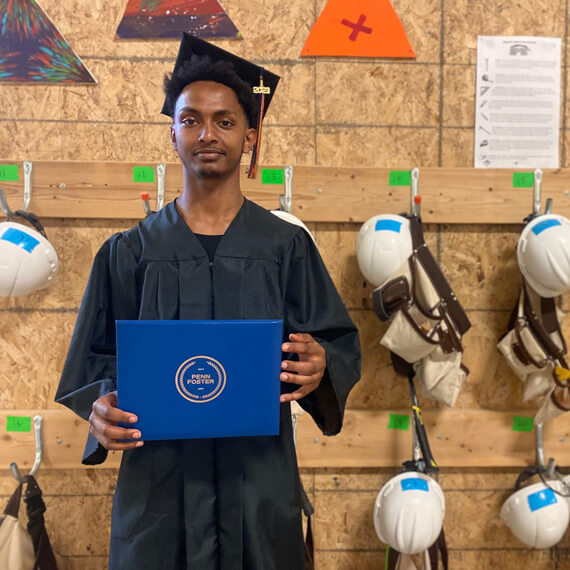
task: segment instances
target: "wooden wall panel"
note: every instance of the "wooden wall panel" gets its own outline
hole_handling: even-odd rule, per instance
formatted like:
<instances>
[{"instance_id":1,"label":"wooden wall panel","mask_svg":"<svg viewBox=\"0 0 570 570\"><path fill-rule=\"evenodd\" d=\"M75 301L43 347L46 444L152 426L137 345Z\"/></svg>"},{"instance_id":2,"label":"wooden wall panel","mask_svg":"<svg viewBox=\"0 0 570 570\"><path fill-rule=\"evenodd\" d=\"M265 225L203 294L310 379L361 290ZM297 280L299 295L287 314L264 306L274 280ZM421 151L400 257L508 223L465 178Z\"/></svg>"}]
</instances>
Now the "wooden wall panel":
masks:
<instances>
[{"instance_id":1,"label":"wooden wall panel","mask_svg":"<svg viewBox=\"0 0 570 570\"><path fill-rule=\"evenodd\" d=\"M469 0L459 0L453 3L452 9L446 10L443 15L445 32L444 57L446 63L476 64L477 35L532 35L558 37L565 37L564 18L556 16L566 12L565 3L561 0L539 0L535 2L498 2L494 0L483 0L479 2L473 2Z\"/></svg>"},{"instance_id":2,"label":"wooden wall panel","mask_svg":"<svg viewBox=\"0 0 570 570\"><path fill-rule=\"evenodd\" d=\"M372 126L415 126L432 127L437 125L438 121L440 93L439 72L436 66L418 66L411 63L388 63L384 64L361 62L356 62L352 65L339 67L336 63L318 62L316 73L318 121L324 124L329 123ZM411 85L417 82L422 89L401 90L401 85ZM338 93L343 93L344 97L339 97ZM358 89L353 88L358 84Z\"/></svg>"},{"instance_id":3,"label":"wooden wall panel","mask_svg":"<svg viewBox=\"0 0 570 570\"><path fill-rule=\"evenodd\" d=\"M449 554L449 560L450 568L455 568L495 570L518 570L522 568L531 568L534 570L558 570L562 567L554 565L557 555L548 550L538 551L518 548L513 550L501 549L482 549L459 551L451 551Z\"/></svg>"},{"instance_id":4,"label":"wooden wall panel","mask_svg":"<svg viewBox=\"0 0 570 570\"><path fill-rule=\"evenodd\" d=\"M556 570L570 570L570 551L566 550L562 551L556 553L556 558L557 563Z\"/></svg>"},{"instance_id":5,"label":"wooden wall panel","mask_svg":"<svg viewBox=\"0 0 570 570\"><path fill-rule=\"evenodd\" d=\"M459 228L448 226L442 226L440 247L441 253L440 264L457 297L467 310L503 310L510 311L516 302L521 280L515 253L516 244L522 228L522 222L519 228L515 225L507 226L490 226L482 225L478 227L463 225ZM529 213L531 209L530 195L529 197Z\"/></svg>"},{"instance_id":6,"label":"wooden wall panel","mask_svg":"<svg viewBox=\"0 0 570 570\"><path fill-rule=\"evenodd\" d=\"M392 3L418 56L413 61L299 58L305 38L327 1L222 0L223 6L245 37L243 41L223 40L217 44L262 63L283 77L267 118L261 163L406 169L413 167L470 167L473 163L473 120L477 34L562 36L567 61L567 5L561 0L456 2L396 0ZM15 160L177 162L169 143L167 119L160 116L162 75L172 67L177 50L177 41L120 41L113 36L127 1L42 0L42 7L98 80L97 86L0 85L0 96L5 103L0 111L0 155ZM136 220L83 221L46 219L47 232L60 255L60 275L50 289L22 298L0 300L0 408L59 408L52 401L92 258L102 241L112 233L130 227ZM472 369L457 402L456 409L501 410L532 414L538 403L522 404L520 382L513 376L496 350L496 341L503 332L519 286L513 250L519 228L491 225L429 226L427 240L474 324L464 339L466 364ZM519 468L491 470L475 467L467 469L442 468L440 480L448 501L446 525L452 569L570 570L570 532L555 550L533 551L514 540L498 517L498 509L514 483ZM317 570L372 570L383 566L384 546L375 538L370 521L371 504L380 487L396 469L303 469L303 482L316 506L315 529ZM359 274L353 248L359 224L311 224L330 273L361 332L363 351L363 379L349 397L349 408L371 412L404 408L409 404L405 383L394 375L387 351L377 344L386 328L370 309L370 289ZM48 503L47 519L60 568L66 570L106 568L109 509L117 469L44 469L38 474ZM5 502L15 484L7 471L0 471L0 501ZM561 129L561 167L568 165L570 133ZM570 109L568 72L565 68L566 92L562 92L562 128ZM532 447L526 434L514 451L531 461ZM566 442L558 442L550 448L559 455ZM570 318L565 314L564 332L570 335ZM570 299L562 298L562 309L570 311ZM408 453L408 433L399 438ZM347 183L345 195L355 192Z\"/></svg>"},{"instance_id":7,"label":"wooden wall panel","mask_svg":"<svg viewBox=\"0 0 570 570\"><path fill-rule=\"evenodd\" d=\"M441 3L437 0L427 0L423 2L416 2L412 0L393 0L391 3L403 26L407 36L416 54L415 63L433 63L439 61L441 44Z\"/></svg>"},{"instance_id":8,"label":"wooden wall panel","mask_svg":"<svg viewBox=\"0 0 570 570\"><path fill-rule=\"evenodd\" d=\"M455 407L460 408L478 408L498 410L512 409L516 407L534 409L538 407L536 402L522 403L522 383L511 371L496 347L498 340L506 331L509 316L509 312L469 312L468 315L472 323L472 329L466 333L463 340L464 352L464 363L470 369L470 373L462 388Z\"/></svg>"},{"instance_id":9,"label":"wooden wall panel","mask_svg":"<svg viewBox=\"0 0 570 570\"><path fill-rule=\"evenodd\" d=\"M57 549L69 556L103 556L108 555L108 545L110 533L110 527L109 523L111 510L112 496L96 494L95 495L59 496L47 496L44 500L47 508L45 516L47 528L49 528L50 541L57 545Z\"/></svg>"},{"instance_id":10,"label":"wooden wall panel","mask_svg":"<svg viewBox=\"0 0 570 570\"><path fill-rule=\"evenodd\" d=\"M444 110L442 120L443 125L447 127L473 127L474 123L475 95L474 87L476 78L475 66L449 65L445 65L443 68L444 79L443 88L445 99Z\"/></svg>"},{"instance_id":11,"label":"wooden wall panel","mask_svg":"<svg viewBox=\"0 0 570 570\"><path fill-rule=\"evenodd\" d=\"M532 413L523 409L495 411L431 408L423 407L423 418L435 458L441 468L525 468L535 461L534 434L513 430L514 416L532 417ZM412 444L411 430L394 430L389 427L393 414L409 414L409 407L400 409L394 408L381 411L346 410L342 433L334 437L324 437L309 416L303 415L298 419L297 450L299 465L304 468L376 468L398 467L410 459ZM31 410L0 410L0 427L5 431L9 417L42 415L44 422L43 465L45 469L72 469L79 468L89 424L63 408ZM29 470L34 458L35 444L32 432L3 433L0 451L0 467L8 468L9 462L16 461L23 471ZM552 455L562 465L570 465L570 455L567 443L570 433L565 417L559 417L550 421L545 428L544 440L548 455ZM122 455L112 451L102 468L118 467Z\"/></svg>"},{"instance_id":12,"label":"wooden wall panel","mask_svg":"<svg viewBox=\"0 0 570 570\"><path fill-rule=\"evenodd\" d=\"M107 570L108 566L108 556L94 556L90 555L73 557L74 556L58 556L56 552L56 559L58 566L58 570L83 570L87 567L91 570Z\"/></svg>"},{"instance_id":13,"label":"wooden wall panel","mask_svg":"<svg viewBox=\"0 0 570 570\"><path fill-rule=\"evenodd\" d=\"M560 166L565 167L568 162L568 158L570 155L570 134L567 130L562 133L562 144L561 149L564 160L561 161Z\"/></svg>"},{"instance_id":14,"label":"wooden wall panel","mask_svg":"<svg viewBox=\"0 0 570 570\"><path fill-rule=\"evenodd\" d=\"M315 570L377 570L383 567L385 558L384 550L378 551L355 551L351 550L345 551L338 550L330 551L325 551L317 550Z\"/></svg>"},{"instance_id":15,"label":"wooden wall panel","mask_svg":"<svg viewBox=\"0 0 570 570\"><path fill-rule=\"evenodd\" d=\"M164 75L172 70L173 62L156 59L150 61L93 59L88 61L90 70L97 79L97 85L77 85L70 89L59 86L31 86L25 97L22 86L11 87L15 104L5 111L4 117L9 119L25 116L27 120L47 120L76 122L131 123L147 122L164 125L166 133L171 120L160 113L164 99L163 86ZM314 125L314 66L309 61L294 65L273 64L270 69L283 78L272 102L271 111L267 116L266 125L285 124ZM26 101L31 95L38 103L28 113Z\"/></svg>"},{"instance_id":16,"label":"wooden wall panel","mask_svg":"<svg viewBox=\"0 0 570 570\"><path fill-rule=\"evenodd\" d=\"M347 492L335 491L333 492L317 492L315 499L315 549L320 550L366 550L372 547L379 548L383 546L380 542L375 533L372 521L373 504L377 493L366 491L355 491Z\"/></svg>"},{"instance_id":17,"label":"wooden wall panel","mask_svg":"<svg viewBox=\"0 0 570 570\"><path fill-rule=\"evenodd\" d=\"M0 394L0 408L5 409L24 406L31 408L52 408L56 406L53 399L75 318L74 314L39 311L14 312L10 313L0 312L0 352L2 387Z\"/></svg>"},{"instance_id":18,"label":"wooden wall panel","mask_svg":"<svg viewBox=\"0 0 570 570\"><path fill-rule=\"evenodd\" d=\"M419 127L401 128L396 126L388 128L382 127L323 127L317 126L316 138L318 151L316 165L325 166L383 167L397 169L410 169L411 165L438 166L438 132L436 128L423 128Z\"/></svg>"},{"instance_id":19,"label":"wooden wall panel","mask_svg":"<svg viewBox=\"0 0 570 570\"><path fill-rule=\"evenodd\" d=\"M457 167L461 165L473 164L473 128L451 128L447 127L442 130L441 137L441 155L440 166L451 167Z\"/></svg>"}]
</instances>

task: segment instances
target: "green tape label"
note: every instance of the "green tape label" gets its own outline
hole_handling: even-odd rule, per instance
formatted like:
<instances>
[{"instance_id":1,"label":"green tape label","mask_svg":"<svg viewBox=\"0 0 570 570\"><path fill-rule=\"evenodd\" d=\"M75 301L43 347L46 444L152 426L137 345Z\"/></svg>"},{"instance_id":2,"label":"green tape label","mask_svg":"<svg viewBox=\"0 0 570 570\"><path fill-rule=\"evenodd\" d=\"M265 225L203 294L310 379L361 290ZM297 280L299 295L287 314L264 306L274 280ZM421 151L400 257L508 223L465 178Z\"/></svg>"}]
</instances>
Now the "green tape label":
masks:
<instances>
[{"instance_id":1,"label":"green tape label","mask_svg":"<svg viewBox=\"0 0 570 570\"><path fill-rule=\"evenodd\" d=\"M534 427L534 421L533 417L514 416L513 421L512 430L520 432L532 432Z\"/></svg>"},{"instance_id":2,"label":"green tape label","mask_svg":"<svg viewBox=\"0 0 570 570\"><path fill-rule=\"evenodd\" d=\"M517 173L513 173L513 188L532 188L534 185L534 173L525 173L519 172Z\"/></svg>"},{"instance_id":3,"label":"green tape label","mask_svg":"<svg viewBox=\"0 0 570 570\"><path fill-rule=\"evenodd\" d=\"M284 185L284 169L262 169L262 184L267 184Z\"/></svg>"},{"instance_id":4,"label":"green tape label","mask_svg":"<svg viewBox=\"0 0 570 570\"><path fill-rule=\"evenodd\" d=\"M390 414L388 429L407 431L409 429L410 419L409 415Z\"/></svg>"},{"instance_id":5,"label":"green tape label","mask_svg":"<svg viewBox=\"0 0 570 570\"><path fill-rule=\"evenodd\" d=\"M153 167L147 166L134 166L133 169L133 181L139 183L155 183L155 171Z\"/></svg>"},{"instance_id":6,"label":"green tape label","mask_svg":"<svg viewBox=\"0 0 570 570\"><path fill-rule=\"evenodd\" d=\"M19 181L19 165L0 165L0 181Z\"/></svg>"},{"instance_id":7,"label":"green tape label","mask_svg":"<svg viewBox=\"0 0 570 570\"><path fill-rule=\"evenodd\" d=\"M389 186L411 186L411 173L408 169L403 171L391 171L389 177Z\"/></svg>"},{"instance_id":8,"label":"green tape label","mask_svg":"<svg viewBox=\"0 0 570 570\"><path fill-rule=\"evenodd\" d=\"M11 416L7 416L6 432L30 432L32 428L32 421L31 417Z\"/></svg>"}]
</instances>

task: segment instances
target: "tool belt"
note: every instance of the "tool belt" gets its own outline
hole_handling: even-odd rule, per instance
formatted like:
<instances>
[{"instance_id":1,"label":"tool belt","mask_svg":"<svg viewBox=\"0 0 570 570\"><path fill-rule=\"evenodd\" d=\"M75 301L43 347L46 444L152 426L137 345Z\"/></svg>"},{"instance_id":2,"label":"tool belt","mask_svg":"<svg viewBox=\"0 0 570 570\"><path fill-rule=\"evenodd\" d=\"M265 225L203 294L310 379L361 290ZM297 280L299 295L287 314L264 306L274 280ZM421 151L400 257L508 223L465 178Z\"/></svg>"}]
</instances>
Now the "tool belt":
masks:
<instances>
[{"instance_id":1,"label":"tool belt","mask_svg":"<svg viewBox=\"0 0 570 570\"><path fill-rule=\"evenodd\" d=\"M393 319L380 343L413 367L420 382L422 395L453 406L468 372L467 368L461 364L462 350L461 337L471 326L469 320L425 242L420 219L415 216L406 216L410 221L413 250L412 254L390 279L373 291L372 295L375 311L382 321ZM396 367L397 373L407 376L407 372Z\"/></svg>"},{"instance_id":2,"label":"tool belt","mask_svg":"<svg viewBox=\"0 0 570 570\"><path fill-rule=\"evenodd\" d=\"M8 503L0 520L0 568L8 570L57 570L57 566L45 525L44 517L43 515L46 509L42 496L42 492L35 479L32 475L26 475L15 490ZM25 486L24 498L28 518L27 533L18 518L22 493Z\"/></svg>"},{"instance_id":3,"label":"tool belt","mask_svg":"<svg viewBox=\"0 0 570 570\"><path fill-rule=\"evenodd\" d=\"M498 349L515 375L523 382L523 400L528 401L545 395L541 406L535 417L535 424L540 424L570 410L570 389L567 378L570 374L562 374L569 369L565 359L568 350L559 323L560 311L556 308L554 298L540 297L526 282L524 278L517 303L510 317L508 331L499 341Z\"/></svg>"}]
</instances>

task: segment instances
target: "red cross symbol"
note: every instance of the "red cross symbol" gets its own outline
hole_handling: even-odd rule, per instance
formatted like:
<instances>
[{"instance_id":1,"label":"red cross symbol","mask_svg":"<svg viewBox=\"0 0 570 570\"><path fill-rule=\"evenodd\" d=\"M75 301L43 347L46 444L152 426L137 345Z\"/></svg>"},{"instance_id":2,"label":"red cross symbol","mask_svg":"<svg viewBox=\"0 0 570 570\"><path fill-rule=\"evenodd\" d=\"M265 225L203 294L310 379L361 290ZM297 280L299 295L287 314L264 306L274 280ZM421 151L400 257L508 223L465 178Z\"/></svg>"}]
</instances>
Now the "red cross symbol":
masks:
<instances>
[{"instance_id":1,"label":"red cross symbol","mask_svg":"<svg viewBox=\"0 0 570 570\"><path fill-rule=\"evenodd\" d=\"M356 41L357 37L360 32L371 34L372 32L372 28L364 26L363 24L366 19L366 16L361 14L357 23L352 23L345 19L341 19L341 24L345 25L349 27L354 28L349 37L350 41Z\"/></svg>"}]
</instances>

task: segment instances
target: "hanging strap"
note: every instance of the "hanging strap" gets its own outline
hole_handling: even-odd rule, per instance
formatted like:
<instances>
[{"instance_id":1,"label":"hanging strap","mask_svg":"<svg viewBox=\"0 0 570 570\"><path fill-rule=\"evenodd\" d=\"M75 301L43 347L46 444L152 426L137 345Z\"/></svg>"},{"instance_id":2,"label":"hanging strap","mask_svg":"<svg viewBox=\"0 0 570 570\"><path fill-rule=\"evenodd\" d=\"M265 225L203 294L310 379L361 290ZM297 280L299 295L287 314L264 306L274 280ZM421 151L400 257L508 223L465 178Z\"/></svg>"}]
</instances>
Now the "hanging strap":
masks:
<instances>
[{"instance_id":1,"label":"hanging strap","mask_svg":"<svg viewBox=\"0 0 570 570\"><path fill-rule=\"evenodd\" d=\"M396 570L398 563L400 555L398 551L394 549L389 546L387 546L385 557L385 565L384 570Z\"/></svg>"},{"instance_id":2,"label":"hanging strap","mask_svg":"<svg viewBox=\"0 0 570 570\"><path fill-rule=\"evenodd\" d=\"M387 283L383 286L376 289L372 292L373 305L377 315L381 321L389 321L394 314L398 310L411 299L408 281L404 276L400 276Z\"/></svg>"},{"instance_id":3,"label":"hanging strap","mask_svg":"<svg viewBox=\"0 0 570 570\"><path fill-rule=\"evenodd\" d=\"M312 530L311 517L314 513L314 509L306 493L300 477L299 475L302 503L302 508L303 512L307 518L307 524L304 549L305 570L314 570L314 544Z\"/></svg>"},{"instance_id":4,"label":"hanging strap","mask_svg":"<svg viewBox=\"0 0 570 570\"><path fill-rule=\"evenodd\" d=\"M24 499L27 506L28 524L28 531L32 538L36 560L34 570L57 570L56 562L52 550L46 528L43 514L46 510L45 504L42 498L42 492L35 479L32 475L27 475L25 478L27 485Z\"/></svg>"},{"instance_id":5,"label":"hanging strap","mask_svg":"<svg viewBox=\"0 0 570 570\"><path fill-rule=\"evenodd\" d=\"M42 224L37 216L31 212L20 210L16 210L18 211L12 212L13 216L8 216L7 220L19 218L23 218L27 222L39 233L45 238L47 239L47 236Z\"/></svg>"},{"instance_id":6,"label":"hanging strap","mask_svg":"<svg viewBox=\"0 0 570 570\"><path fill-rule=\"evenodd\" d=\"M15 490L9 500L3 512L3 515L8 515L18 519L21 500L22 488L24 484L20 483Z\"/></svg>"},{"instance_id":7,"label":"hanging strap","mask_svg":"<svg viewBox=\"0 0 570 570\"><path fill-rule=\"evenodd\" d=\"M446 543L445 536L443 528L438 538L434 544L428 549L428 553L431 565L432 570L438 570L440 566L439 567L440 554L443 570L448 570L448 551Z\"/></svg>"},{"instance_id":8,"label":"hanging strap","mask_svg":"<svg viewBox=\"0 0 570 570\"><path fill-rule=\"evenodd\" d=\"M305 570L314 570L314 545L312 532L311 521L311 517L308 517L307 522L307 526L306 533L304 550Z\"/></svg>"},{"instance_id":9,"label":"hanging strap","mask_svg":"<svg viewBox=\"0 0 570 570\"><path fill-rule=\"evenodd\" d=\"M429 250L423 236L423 231L420 218L416 216L406 216L409 220L414 254L423 267L441 298L451 319L460 335L464 335L471 326L471 324L465 312L458 301L449 284L442 272L438 264Z\"/></svg>"},{"instance_id":10,"label":"hanging strap","mask_svg":"<svg viewBox=\"0 0 570 570\"><path fill-rule=\"evenodd\" d=\"M549 300L541 298L541 306L543 300L546 312L542 321L533 308L528 295L526 282L523 277L524 312L530 327L543 346L546 352L550 354L554 359L559 360L563 367L568 367L565 361L566 346L563 340L563 347L559 348L549 336L549 332L545 327L546 322L551 332L557 332L562 340L563 338L556 316L554 303L552 299Z\"/></svg>"},{"instance_id":11,"label":"hanging strap","mask_svg":"<svg viewBox=\"0 0 570 570\"><path fill-rule=\"evenodd\" d=\"M541 466L533 465L528 467L523 471L519 475L516 481L515 486L515 491L521 490L523 483L524 483L533 477L537 475L542 471L545 471L545 469L540 467Z\"/></svg>"}]
</instances>

